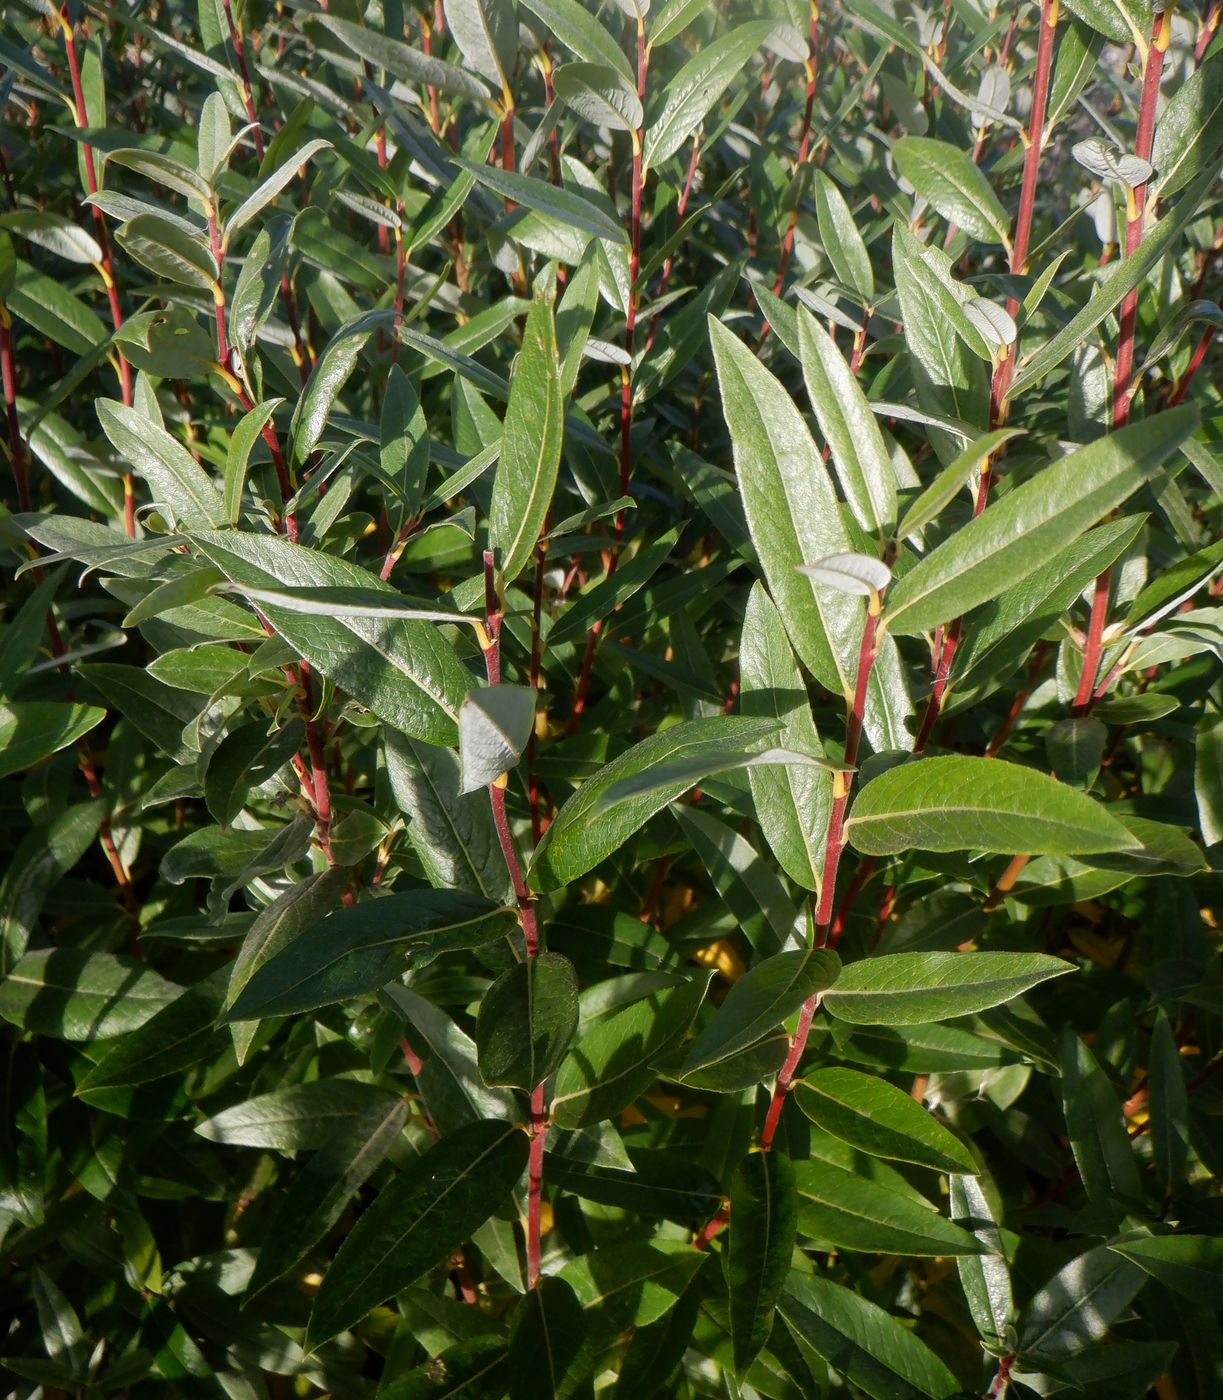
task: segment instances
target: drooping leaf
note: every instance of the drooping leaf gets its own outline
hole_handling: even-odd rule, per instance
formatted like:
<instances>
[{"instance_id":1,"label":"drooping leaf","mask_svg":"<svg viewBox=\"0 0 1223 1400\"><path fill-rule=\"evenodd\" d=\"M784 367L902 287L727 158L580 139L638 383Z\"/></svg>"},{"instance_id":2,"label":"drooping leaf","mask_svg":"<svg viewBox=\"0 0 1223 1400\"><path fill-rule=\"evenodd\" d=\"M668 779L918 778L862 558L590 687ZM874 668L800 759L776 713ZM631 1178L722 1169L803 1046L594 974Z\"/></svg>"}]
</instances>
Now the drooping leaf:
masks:
<instances>
[{"instance_id":1,"label":"drooping leaf","mask_svg":"<svg viewBox=\"0 0 1223 1400\"><path fill-rule=\"evenodd\" d=\"M394 894L336 911L261 964L227 1010L227 1020L245 1020L304 1011L377 990L404 970L415 951L430 955L448 949L478 946L508 933L517 921L514 913L474 894L453 890L429 890Z\"/></svg>"},{"instance_id":2,"label":"drooping leaf","mask_svg":"<svg viewBox=\"0 0 1223 1400\"><path fill-rule=\"evenodd\" d=\"M476 1042L481 1074L487 1084L531 1090L550 1076L559 1066L576 1030L578 1018L578 979L572 963L561 954L545 951L511 968L492 985L481 1002L476 1029Z\"/></svg>"},{"instance_id":3,"label":"drooping leaf","mask_svg":"<svg viewBox=\"0 0 1223 1400\"><path fill-rule=\"evenodd\" d=\"M731 1225L728 1243L723 1258L729 1295L731 1334L736 1374L744 1375L768 1339L773 1323L773 1310L788 1276L796 1238L798 1214L793 1164L782 1153L751 1153L737 1169L730 1188Z\"/></svg>"},{"instance_id":4,"label":"drooping leaf","mask_svg":"<svg viewBox=\"0 0 1223 1400\"><path fill-rule=\"evenodd\" d=\"M307 1345L316 1346L360 1320L373 1307L417 1279L463 1243L507 1198L527 1165L528 1138L512 1124L484 1120L455 1130L400 1173L366 1210L340 1248L319 1289L307 1330Z\"/></svg>"}]
</instances>

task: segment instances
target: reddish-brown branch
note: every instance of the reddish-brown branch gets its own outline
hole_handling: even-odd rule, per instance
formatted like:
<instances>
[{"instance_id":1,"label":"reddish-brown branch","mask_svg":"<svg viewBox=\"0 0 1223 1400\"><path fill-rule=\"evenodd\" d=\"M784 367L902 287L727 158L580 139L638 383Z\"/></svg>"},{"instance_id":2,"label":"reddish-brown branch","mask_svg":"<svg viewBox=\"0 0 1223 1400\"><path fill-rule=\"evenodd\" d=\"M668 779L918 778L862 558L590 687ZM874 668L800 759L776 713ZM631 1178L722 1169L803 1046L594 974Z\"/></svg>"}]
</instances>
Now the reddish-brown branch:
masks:
<instances>
[{"instance_id":1,"label":"reddish-brown branch","mask_svg":"<svg viewBox=\"0 0 1223 1400\"><path fill-rule=\"evenodd\" d=\"M96 240L101 252L100 271L107 295L113 330L118 333L123 325L123 317L114 270L113 256L108 227L101 210L97 205L91 205ZM73 29L68 17L68 7L66 3L58 14L73 93L73 108L76 127L83 129L89 125L89 116L84 95ZM130 537L135 535L135 508L133 482L131 473L123 473L125 531ZM122 403L130 406L132 402L132 379L130 366L122 351L115 347ZM98 185L93 147L89 142L81 142L81 148L88 190L91 196L98 193Z\"/></svg>"},{"instance_id":2,"label":"reddish-brown branch","mask_svg":"<svg viewBox=\"0 0 1223 1400\"><path fill-rule=\"evenodd\" d=\"M699 163L700 149L700 134L699 129L693 139L693 146L686 177L677 202L676 215L676 227L683 223ZM674 254L669 254L664 261L657 293L657 299L662 300L668 290L674 262ZM651 319L644 350L647 355L653 345L661 313L657 310Z\"/></svg>"},{"instance_id":3,"label":"reddish-brown branch","mask_svg":"<svg viewBox=\"0 0 1223 1400\"><path fill-rule=\"evenodd\" d=\"M809 55L804 67L807 81L804 113L799 145L794 168L794 179L799 179L808 158L817 74L818 48L818 8L812 4L808 39ZM781 295L792 253L798 216L798 200L796 191L795 203L789 214L780 252L779 263L773 286L774 295Z\"/></svg>"},{"instance_id":4,"label":"reddish-brown branch","mask_svg":"<svg viewBox=\"0 0 1223 1400\"><path fill-rule=\"evenodd\" d=\"M248 120L253 126L253 137L258 159L262 161L264 153L264 143L254 103L254 96L246 56L244 36L234 16L230 0L221 0L232 45L240 74L243 103L246 108Z\"/></svg>"},{"instance_id":5,"label":"reddish-brown branch","mask_svg":"<svg viewBox=\"0 0 1223 1400\"><path fill-rule=\"evenodd\" d=\"M1185 372L1169 397L1167 407L1174 407L1181 402L1202 363L1217 332L1217 326L1211 325L1206 328L1195 349Z\"/></svg>"},{"instance_id":6,"label":"reddish-brown branch","mask_svg":"<svg viewBox=\"0 0 1223 1400\"><path fill-rule=\"evenodd\" d=\"M0 375L2 379L8 434L9 457L17 494L18 509L27 514L33 510L26 450L21 433L16 404L16 388L9 315L6 307L0 306Z\"/></svg>"},{"instance_id":7,"label":"reddish-brown branch","mask_svg":"<svg viewBox=\"0 0 1223 1400\"><path fill-rule=\"evenodd\" d=\"M541 1083L533 1087L531 1095L530 1142L528 1173L527 1248L527 1279L529 1288L535 1288L540 1272L541 1209L543 1177L543 1157L548 1117L545 1099L545 1085ZM534 900L526 882L506 810L504 778L488 785L495 827L516 900L528 960L536 957L540 950L540 939ZM485 550L483 556L485 588L485 627L487 644L484 651L487 678L490 686L501 684L500 634L502 617L496 583L493 551Z\"/></svg>"},{"instance_id":8,"label":"reddish-brown branch","mask_svg":"<svg viewBox=\"0 0 1223 1400\"><path fill-rule=\"evenodd\" d=\"M1056 28L1059 15L1059 0L1042 0L1036 66L1033 81L1032 98L1019 205L1009 267L1013 275L1021 275L1025 270L1029 250L1042 148L1045 137L1045 122ZM991 386L991 420L995 426L1005 421L1007 397L1018 347L1014 345L999 363L994 373ZM1018 301L1012 296L1007 303L1008 313L1013 317L1019 308Z\"/></svg>"},{"instance_id":9,"label":"reddish-brown branch","mask_svg":"<svg viewBox=\"0 0 1223 1400\"><path fill-rule=\"evenodd\" d=\"M880 596L872 595L860 645L854 691L847 721L844 754L845 769L834 776L833 800L828 822L818 901L815 913L814 945L818 948L828 945L833 916L833 904L839 865L844 846L844 823L852 785L852 769L856 762L863 724L868 684L876 653L876 642L881 605ZM762 1150L771 1150L783 1106L802 1058L819 998L818 993L805 1003L770 1102L761 1136Z\"/></svg>"},{"instance_id":10,"label":"reddish-brown branch","mask_svg":"<svg viewBox=\"0 0 1223 1400\"><path fill-rule=\"evenodd\" d=\"M1134 153L1142 160L1149 161L1153 147L1157 107L1163 63L1171 32L1171 9L1155 16L1144 72ZM1113 425L1116 430L1126 425L1134 386L1132 382L1138 290L1135 286L1122 302L1119 318L1119 336L1113 376ZM1111 570L1106 570L1096 581L1081 675L1073 706L1073 714L1086 715L1093 705L1110 589ZM1125 257L1133 257L1141 240L1148 185L1144 182L1132 191L1125 229Z\"/></svg>"},{"instance_id":11,"label":"reddish-brown branch","mask_svg":"<svg viewBox=\"0 0 1223 1400\"><path fill-rule=\"evenodd\" d=\"M1221 0L1214 0L1205 19L1195 47L1194 56L1195 64L1200 64L1219 25L1221 9Z\"/></svg>"}]
</instances>

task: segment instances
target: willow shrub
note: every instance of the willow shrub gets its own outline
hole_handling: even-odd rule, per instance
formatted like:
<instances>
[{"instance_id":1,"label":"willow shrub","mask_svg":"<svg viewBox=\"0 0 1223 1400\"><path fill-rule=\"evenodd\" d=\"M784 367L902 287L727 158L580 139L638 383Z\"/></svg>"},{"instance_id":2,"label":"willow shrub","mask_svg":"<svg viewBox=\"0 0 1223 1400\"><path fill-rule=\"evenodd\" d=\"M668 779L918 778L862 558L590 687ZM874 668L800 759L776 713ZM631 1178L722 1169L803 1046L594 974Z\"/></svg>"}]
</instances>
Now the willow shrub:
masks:
<instances>
[{"instance_id":1,"label":"willow shrub","mask_svg":"<svg viewBox=\"0 0 1223 1400\"><path fill-rule=\"evenodd\" d=\"M1144 0L914 6L907 2L478 0L50 6L14 0L4 12L0 337L8 425L0 770L9 859L0 894L2 1364L13 1396L700 1397L1202 1396L1223 1393L1219 918L1223 421L1217 353L1223 103L1219 10L1150 12Z\"/></svg>"}]
</instances>

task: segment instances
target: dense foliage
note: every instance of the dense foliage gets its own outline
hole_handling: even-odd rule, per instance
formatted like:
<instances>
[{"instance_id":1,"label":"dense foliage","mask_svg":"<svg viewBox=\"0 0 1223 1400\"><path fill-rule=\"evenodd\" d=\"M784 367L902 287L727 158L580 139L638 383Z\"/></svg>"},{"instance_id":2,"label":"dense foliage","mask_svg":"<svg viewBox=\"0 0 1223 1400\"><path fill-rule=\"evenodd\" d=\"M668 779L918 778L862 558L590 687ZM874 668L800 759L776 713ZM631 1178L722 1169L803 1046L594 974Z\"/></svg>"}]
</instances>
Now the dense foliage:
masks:
<instances>
[{"instance_id":1,"label":"dense foliage","mask_svg":"<svg viewBox=\"0 0 1223 1400\"><path fill-rule=\"evenodd\" d=\"M0 346L7 425L0 670L0 796L8 850L0 893L0 1365L10 1394L500 1398L1101 1396L1216 1400L1223 1391L1223 1100L1218 858L1223 832L1220 306L1223 51L1218 8L1151 11L1147 0L1024 3L760 0L225 0L8 4L0 33Z\"/></svg>"}]
</instances>

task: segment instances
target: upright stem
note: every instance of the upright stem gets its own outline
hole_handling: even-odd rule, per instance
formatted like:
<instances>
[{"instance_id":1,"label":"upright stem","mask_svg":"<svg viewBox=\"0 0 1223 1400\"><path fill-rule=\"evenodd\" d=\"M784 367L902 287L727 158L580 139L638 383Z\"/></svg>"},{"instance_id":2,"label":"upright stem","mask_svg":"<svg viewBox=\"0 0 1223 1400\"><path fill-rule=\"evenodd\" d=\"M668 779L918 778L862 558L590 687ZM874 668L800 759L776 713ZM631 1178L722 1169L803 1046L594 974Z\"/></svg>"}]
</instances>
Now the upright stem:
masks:
<instances>
[{"instance_id":1,"label":"upright stem","mask_svg":"<svg viewBox=\"0 0 1223 1400\"><path fill-rule=\"evenodd\" d=\"M9 456L16 489L19 510L27 514L33 510L27 458L16 407L16 388L11 339L11 322L7 308L0 303L0 376L2 380L8 435Z\"/></svg>"},{"instance_id":2,"label":"upright stem","mask_svg":"<svg viewBox=\"0 0 1223 1400\"><path fill-rule=\"evenodd\" d=\"M542 1199L544 1149L548 1117L545 1099L545 1086L542 1082L532 1088L530 1100L527 1235L527 1279L529 1288L535 1288L540 1274L540 1210ZM540 950L540 938L533 897L526 883L506 811L504 778L488 785L495 826L517 903L528 960L535 958ZM487 644L484 653L489 686L501 684L500 632L502 617L495 576L493 551L485 549L483 557L485 585L485 625Z\"/></svg>"},{"instance_id":3,"label":"upright stem","mask_svg":"<svg viewBox=\"0 0 1223 1400\"><path fill-rule=\"evenodd\" d=\"M96 204L91 206L96 239L102 255L98 269L106 290L113 328L116 333L123 327L123 317L115 276L109 232L101 210ZM73 113L75 125L81 130L89 125L89 116L84 95L72 24L68 18L68 7L65 3L58 13L73 94ZM132 474L124 473L122 477L125 504L124 517L126 534L135 535L135 506ZM133 400L131 369L121 350L116 349L121 398L124 404L130 406ZM91 196L98 193L98 185L93 147L89 142L82 142L81 147L88 191Z\"/></svg>"},{"instance_id":4,"label":"upright stem","mask_svg":"<svg viewBox=\"0 0 1223 1400\"><path fill-rule=\"evenodd\" d=\"M1033 82L1032 99L1019 204L1010 263L1011 275L1021 275L1025 270L1030 243L1041 155L1045 136L1044 130L1056 28L1059 16L1060 0L1042 0L1036 67ZM995 371L991 388L991 417L995 425L1005 420L1005 401L1011 380L1017 349L1016 345L999 363ZM1019 307L1018 301L1012 296L1007 303L1008 312L1013 318Z\"/></svg>"},{"instance_id":5,"label":"upright stem","mask_svg":"<svg viewBox=\"0 0 1223 1400\"><path fill-rule=\"evenodd\" d=\"M1142 160L1149 161L1153 147L1157 106L1164 56L1170 39L1172 11L1170 7L1156 16L1146 57L1134 152ZM1081 673L1073 705L1073 713L1080 716L1088 714L1093 704L1109 598L1111 570L1106 570L1096 581ZM1138 292L1135 286L1122 302L1119 319L1119 335L1113 382L1113 425L1116 430L1126 425L1133 390L1132 377ZM1145 182L1133 189L1128 205L1125 233L1125 257L1132 257L1141 241L1148 187Z\"/></svg>"},{"instance_id":6,"label":"upright stem","mask_svg":"<svg viewBox=\"0 0 1223 1400\"><path fill-rule=\"evenodd\" d=\"M799 146L794 168L796 180L800 176L808 156L816 85L818 45L818 26L819 10L816 0L811 0L808 43L809 55L804 65L805 74L807 81L804 114ZM798 200L790 211L783 239L778 268L773 287L774 296L781 294L793 249L798 213Z\"/></svg>"},{"instance_id":7,"label":"upright stem","mask_svg":"<svg viewBox=\"0 0 1223 1400\"><path fill-rule=\"evenodd\" d=\"M815 948L827 946L833 918L835 889L839 865L844 846L844 825L852 784L852 769L856 762L862 731L868 682L876 654L878 626L881 609L881 594L871 594L860 647L854 693L847 721L844 757L845 769L834 775L833 800L828 822L825 852L815 917ZM770 1151L783 1107L802 1058L819 998L818 993L804 1004L786 1059L780 1072L767 1113L761 1140L762 1150Z\"/></svg>"},{"instance_id":8,"label":"upright stem","mask_svg":"<svg viewBox=\"0 0 1223 1400\"><path fill-rule=\"evenodd\" d=\"M239 70L241 82L241 93L249 122L253 125L253 137L258 159L262 161L264 153L264 145L262 133L258 121L246 55L244 35L234 16L230 0L221 0L232 45Z\"/></svg>"}]
</instances>

